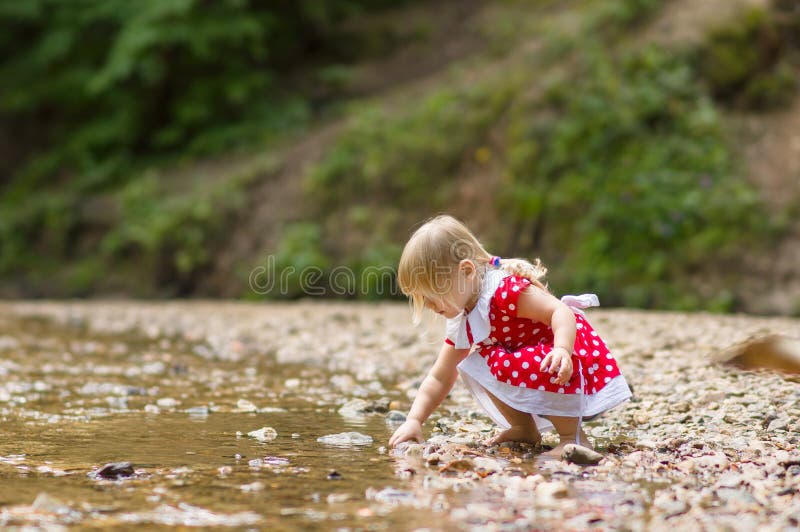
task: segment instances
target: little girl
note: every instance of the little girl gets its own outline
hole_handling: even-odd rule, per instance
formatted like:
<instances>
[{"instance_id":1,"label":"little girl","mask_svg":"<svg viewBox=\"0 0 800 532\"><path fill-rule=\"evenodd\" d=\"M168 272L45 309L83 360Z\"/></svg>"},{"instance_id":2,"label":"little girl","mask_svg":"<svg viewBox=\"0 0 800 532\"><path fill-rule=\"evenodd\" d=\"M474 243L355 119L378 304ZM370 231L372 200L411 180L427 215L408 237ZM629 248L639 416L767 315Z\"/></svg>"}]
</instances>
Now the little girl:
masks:
<instances>
[{"instance_id":1,"label":"little girl","mask_svg":"<svg viewBox=\"0 0 800 532\"><path fill-rule=\"evenodd\" d=\"M451 216L441 215L430 220L416 231L404 248L398 270L399 287L412 301L414 323L419 323L423 307L447 318L445 340L435 362L420 386L406 421L394 432L388 444L393 447L406 440L423 441L421 425L449 393L459 373L469 389L491 418L504 430L488 442L520 441L538 444L541 440L540 431L554 428L560 436L560 445L551 452L558 455L566 443L590 444L581 428L582 418L594 416L630 398L631 392L606 345L589 324L581 309L599 304L594 294L554 298L542 282L546 270L538 259L533 263L518 259L502 259L490 255L466 227Z\"/></svg>"}]
</instances>

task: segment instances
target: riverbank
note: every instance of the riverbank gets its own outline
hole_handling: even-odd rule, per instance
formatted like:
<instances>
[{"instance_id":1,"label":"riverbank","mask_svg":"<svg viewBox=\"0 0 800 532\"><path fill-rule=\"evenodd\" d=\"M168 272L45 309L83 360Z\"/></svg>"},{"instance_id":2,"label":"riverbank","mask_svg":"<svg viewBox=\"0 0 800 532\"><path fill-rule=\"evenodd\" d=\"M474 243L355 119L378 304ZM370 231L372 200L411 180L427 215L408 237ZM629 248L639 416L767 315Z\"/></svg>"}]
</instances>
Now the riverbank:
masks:
<instances>
[{"instance_id":1,"label":"riverbank","mask_svg":"<svg viewBox=\"0 0 800 532\"><path fill-rule=\"evenodd\" d=\"M180 525L197 518L201 524L268 525L283 529L319 527L416 529L420 527L510 529L675 529L778 530L800 526L800 451L800 389L797 376L740 370L710 361L715 352L750 336L770 332L798 335L800 319L616 310L591 310L589 319L611 347L634 392L634 399L589 424L588 432L606 459L597 466L583 467L541 457L534 449L522 445L484 446L495 430L460 384L424 428L428 442L393 452L384 448L393 427L386 410L407 410L419 379L436 355L441 324L432 324L427 334L412 327L405 304L177 302L19 302L0 303L0 415L8 429L0 444L0 473L7 488L0 493L0 523L9 525L54 524L110 525L130 522ZM109 461L132 460L137 477L98 484L85 474ZM315 438L349 430L371 436L372 444L330 451ZM277 429L275 441L253 441L245 433L265 426ZM172 508L172 523L155 516L162 508ZM151 449L152 460L143 460L136 446ZM69 448L80 433L83 454ZM174 444L180 452L152 450ZM51 499L32 506L42 492ZM344 478L329 480L333 468Z\"/></svg>"}]
</instances>

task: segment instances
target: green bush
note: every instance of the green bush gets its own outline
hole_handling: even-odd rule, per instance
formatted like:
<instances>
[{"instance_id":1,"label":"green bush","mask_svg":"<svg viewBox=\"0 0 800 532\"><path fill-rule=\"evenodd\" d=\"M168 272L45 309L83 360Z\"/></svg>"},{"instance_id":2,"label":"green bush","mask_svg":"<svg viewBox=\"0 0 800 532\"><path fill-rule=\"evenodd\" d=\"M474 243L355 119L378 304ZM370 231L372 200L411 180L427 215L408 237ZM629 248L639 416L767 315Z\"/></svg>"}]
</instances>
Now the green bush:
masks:
<instances>
[{"instance_id":1,"label":"green bush","mask_svg":"<svg viewBox=\"0 0 800 532\"><path fill-rule=\"evenodd\" d=\"M243 184L233 180L217 185L193 187L191 193L179 194L169 193L161 175L156 172L149 172L140 178L133 180L119 192L118 197L121 212L112 229L105 234L100 245L100 255L109 265L134 259L141 267L150 271L156 287L171 289L183 294L192 290L195 276L211 262L213 252L218 248L233 212L242 206L245 200Z\"/></svg>"},{"instance_id":2,"label":"green bush","mask_svg":"<svg viewBox=\"0 0 800 532\"><path fill-rule=\"evenodd\" d=\"M389 202L396 208L412 207L421 203L432 205L441 204L448 190L440 187L443 182L451 181L465 157L482 142L490 125L503 110L514 91L514 82L505 79L502 84L485 82L463 87L440 89L418 102L410 102L397 109L366 106L356 110L351 123L320 163L313 168L306 179L307 190L323 211L365 200L371 202Z\"/></svg>"},{"instance_id":3,"label":"green bush","mask_svg":"<svg viewBox=\"0 0 800 532\"><path fill-rule=\"evenodd\" d=\"M323 242L321 228L315 222L293 222L284 228L281 239L277 246L275 254L275 288L265 295L269 297L299 297L312 294L319 290L327 288L327 276L330 270L331 262L323 248ZM274 274L268 270L267 274Z\"/></svg>"},{"instance_id":4,"label":"green bush","mask_svg":"<svg viewBox=\"0 0 800 532\"><path fill-rule=\"evenodd\" d=\"M305 0L294 2L258 2L254 0L144 0L133 2L118 0L62 2L51 0L0 3L0 94L0 128L24 133L12 138L16 148L28 155L12 173L18 174L17 185L29 191L60 173L76 174L83 190L106 186L123 176L133 162L165 154L217 151L305 124L309 113L307 95L290 95L297 88L287 81L304 67L312 80L317 69L325 79L332 79L331 66L357 59L359 50L376 38L368 27L350 31L343 23L358 13L396 6L397 2L357 0Z\"/></svg>"},{"instance_id":5,"label":"green bush","mask_svg":"<svg viewBox=\"0 0 800 532\"><path fill-rule=\"evenodd\" d=\"M655 48L649 48L614 59L598 52L585 55L580 72L550 86L543 101L511 110L509 172L506 193L501 196L500 207L519 226L522 237L515 244L558 257L552 280L560 290L594 290L612 304L667 307L686 306L710 307L708 301L689 301L680 294L691 290L685 282L709 263L720 264L727 260L735 261L738 251L765 233L767 222L754 190L734 173L733 161L718 113L693 78L686 59Z\"/></svg>"},{"instance_id":6,"label":"green bush","mask_svg":"<svg viewBox=\"0 0 800 532\"><path fill-rule=\"evenodd\" d=\"M760 9L752 9L732 19L710 32L698 55L697 68L715 98L728 104L748 109L761 110L779 108L789 103L795 96L798 84L796 71L798 63L791 52L791 36L777 24L773 13ZM799 21L800 15L795 15Z\"/></svg>"},{"instance_id":7,"label":"green bush","mask_svg":"<svg viewBox=\"0 0 800 532\"><path fill-rule=\"evenodd\" d=\"M465 161L473 160L485 142L489 128L508 104L510 98L518 89L512 77L499 80L484 80L472 85L440 89L420 101L412 101L387 108L368 106L355 109L351 123L317 165L306 176L306 193L316 207L316 218L320 221L324 238L333 240L331 259L355 272L361 284L356 289L356 295L370 299L395 293L394 281L379 272L396 266L401 250L397 242L406 236L409 222L447 208L455 193L453 183Z\"/></svg>"}]
</instances>

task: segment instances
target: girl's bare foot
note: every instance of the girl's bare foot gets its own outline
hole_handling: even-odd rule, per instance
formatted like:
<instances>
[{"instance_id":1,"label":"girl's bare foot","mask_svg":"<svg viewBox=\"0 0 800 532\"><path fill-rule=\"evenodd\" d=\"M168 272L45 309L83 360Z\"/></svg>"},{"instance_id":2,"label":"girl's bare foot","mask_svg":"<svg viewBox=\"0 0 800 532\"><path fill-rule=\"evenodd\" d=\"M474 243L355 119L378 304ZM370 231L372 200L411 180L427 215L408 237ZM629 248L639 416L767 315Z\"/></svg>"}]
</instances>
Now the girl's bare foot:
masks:
<instances>
[{"instance_id":1,"label":"girl's bare foot","mask_svg":"<svg viewBox=\"0 0 800 532\"><path fill-rule=\"evenodd\" d=\"M505 430L487 442L488 445L495 445L504 442L522 442L537 445L541 444L541 436L535 426L532 423L524 425L512 425L509 429Z\"/></svg>"}]
</instances>

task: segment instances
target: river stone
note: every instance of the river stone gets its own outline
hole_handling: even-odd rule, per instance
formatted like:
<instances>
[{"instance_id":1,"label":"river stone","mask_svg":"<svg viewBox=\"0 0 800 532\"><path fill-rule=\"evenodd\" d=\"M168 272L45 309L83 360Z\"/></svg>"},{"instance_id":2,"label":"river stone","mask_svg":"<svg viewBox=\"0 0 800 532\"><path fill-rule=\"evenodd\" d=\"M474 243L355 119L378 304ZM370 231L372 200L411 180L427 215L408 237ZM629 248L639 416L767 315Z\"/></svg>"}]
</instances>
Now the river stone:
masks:
<instances>
[{"instance_id":1,"label":"river stone","mask_svg":"<svg viewBox=\"0 0 800 532\"><path fill-rule=\"evenodd\" d=\"M386 418L386 422L396 423L400 423L405 422L407 418L405 413L397 410L392 410L387 413Z\"/></svg>"},{"instance_id":2,"label":"river stone","mask_svg":"<svg viewBox=\"0 0 800 532\"><path fill-rule=\"evenodd\" d=\"M363 399L356 398L349 401L339 408L338 413L345 417L360 417L367 413L370 409L370 403Z\"/></svg>"},{"instance_id":3,"label":"river stone","mask_svg":"<svg viewBox=\"0 0 800 532\"><path fill-rule=\"evenodd\" d=\"M115 463L108 463L101 468L88 474L92 479L100 479L115 480L121 478L125 478L134 476L134 470L130 462L119 462Z\"/></svg>"},{"instance_id":4,"label":"river stone","mask_svg":"<svg viewBox=\"0 0 800 532\"><path fill-rule=\"evenodd\" d=\"M209 415L209 410L208 406L203 405L199 406L191 407L184 411L191 416L196 417L205 417Z\"/></svg>"},{"instance_id":5,"label":"river stone","mask_svg":"<svg viewBox=\"0 0 800 532\"><path fill-rule=\"evenodd\" d=\"M324 436L317 438L317 442L329 445L345 447L369 445L374 442L370 436L356 432L344 432L346 433L333 434Z\"/></svg>"},{"instance_id":6,"label":"river stone","mask_svg":"<svg viewBox=\"0 0 800 532\"><path fill-rule=\"evenodd\" d=\"M783 430L787 429L789 424L789 420L785 418L778 418L771 421L770 422L767 428L768 431Z\"/></svg>"},{"instance_id":7,"label":"river stone","mask_svg":"<svg viewBox=\"0 0 800 532\"><path fill-rule=\"evenodd\" d=\"M564 448L561 456L564 461L581 465L594 465L598 463L603 459L603 455L592 450L586 447L574 444L567 444Z\"/></svg>"},{"instance_id":8,"label":"river stone","mask_svg":"<svg viewBox=\"0 0 800 532\"><path fill-rule=\"evenodd\" d=\"M389 487L379 490L371 487L366 489L366 499L393 505L408 504L415 502L416 497L413 492Z\"/></svg>"},{"instance_id":9,"label":"river stone","mask_svg":"<svg viewBox=\"0 0 800 532\"><path fill-rule=\"evenodd\" d=\"M179 402L175 399L170 397L165 397L157 400L156 403L158 407L165 408L175 408Z\"/></svg>"},{"instance_id":10,"label":"river stone","mask_svg":"<svg viewBox=\"0 0 800 532\"><path fill-rule=\"evenodd\" d=\"M547 506L553 505L557 499L561 499L567 497L568 493L568 486L563 481L557 480L556 481L544 482L537 485L535 489L535 492L537 503Z\"/></svg>"},{"instance_id":11,"label":"river stone","mask_svg":"<svg viewBox=\"0 0 800 532\"><path fill-rule=\"evenodd\" d=\"M712 452L712 453L696 458L695 463L702 468L717 469L721 470L727 467L729 463L727 456L721 452Z\"/></svg>"},{"instance_id":12,"label":"river stone","mask_svg":"<svg viewBox=\"0 0 800 532\"><path fill-rule=\"evenodd\" d=\"M256 439L261 442L274 440L277 436L276 430L270 427L264 427L254 431L248 432L248 436Z\"/></svg>"},{"instance_id":13,"label":"river stone","mask_svg":"<svg viewBox=\"0 0 800 532\"><path fill-rule=\"evenodd\" d=\"M237 410L240 412L256 412L258 409L255 404L248 400L244 399L239 399L237 402Z\"/></svg>"},{"instance_id":14,"label":"river stone","mask_svg":"<svg viewBox=\"0 0 800 532\"><path fill-rule=\"evenodd\" d=\"M665 517L667 518L683 514L689 510L689 504L685 501L676 498L669 494L664 494L655 498L653 506L657 508L663 512Z\"/></svg>"}]
</instances>

